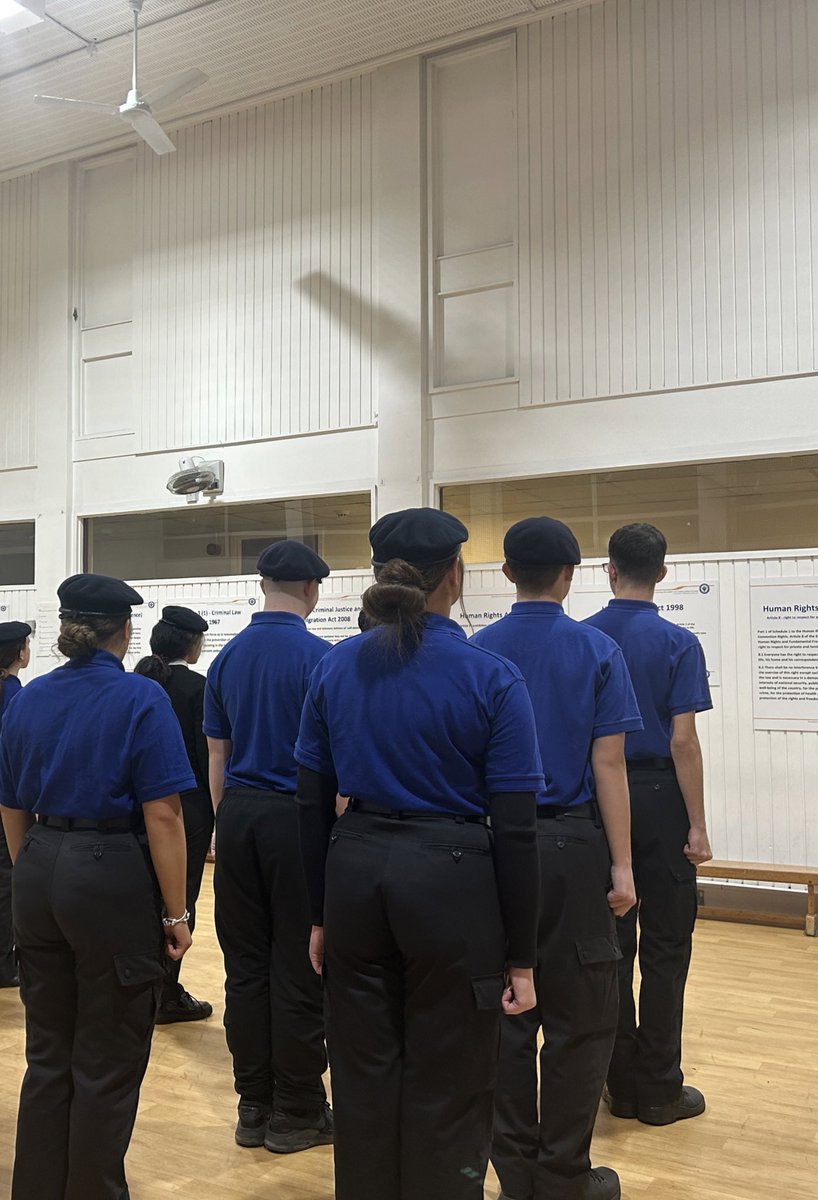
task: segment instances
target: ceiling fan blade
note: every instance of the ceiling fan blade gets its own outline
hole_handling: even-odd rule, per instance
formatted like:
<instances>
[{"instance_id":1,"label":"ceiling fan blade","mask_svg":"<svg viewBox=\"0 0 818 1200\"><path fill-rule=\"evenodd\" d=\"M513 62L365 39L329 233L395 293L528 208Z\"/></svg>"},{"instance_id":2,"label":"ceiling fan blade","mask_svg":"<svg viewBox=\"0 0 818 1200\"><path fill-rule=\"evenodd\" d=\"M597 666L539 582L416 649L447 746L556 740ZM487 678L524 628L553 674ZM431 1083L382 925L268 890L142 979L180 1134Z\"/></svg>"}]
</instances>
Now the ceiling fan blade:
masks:
<instances>
[{"instance_id":1,"label":"ceiling fan blade","mask_svg":"<svg viewBox=\"0 0 818 1200\"><path fill-rule=\"evenodd\" d=\"M156 154L160 155L175 152L176 148L174 144L153 116L144 110L135 109L121 114L134 128L137 133L150 147Z\"/></svg>"},{"instance_id":2,"label":"ceiling fan blade","mask_svg":"<svg viewBox=\"0 0 818 1200\"><path fill-rule=\"evenodd\" d=\"M209 76L200 70L194 68L173 77L147 94L144 99L152 109L162 105L169 105L209 80Z\"/></svg>"},{"instance_id":3,"label":"ceiling fan blade","mask_svg":"<svg viewBox=\"0 0 818 1200\"><path fill-rule=\"evenodd\" d=\"M114 105L39 94L34 96L34 101L39 105L97 112L113 116L119 115L119 108Z\"/></svg>"}]
</instances>

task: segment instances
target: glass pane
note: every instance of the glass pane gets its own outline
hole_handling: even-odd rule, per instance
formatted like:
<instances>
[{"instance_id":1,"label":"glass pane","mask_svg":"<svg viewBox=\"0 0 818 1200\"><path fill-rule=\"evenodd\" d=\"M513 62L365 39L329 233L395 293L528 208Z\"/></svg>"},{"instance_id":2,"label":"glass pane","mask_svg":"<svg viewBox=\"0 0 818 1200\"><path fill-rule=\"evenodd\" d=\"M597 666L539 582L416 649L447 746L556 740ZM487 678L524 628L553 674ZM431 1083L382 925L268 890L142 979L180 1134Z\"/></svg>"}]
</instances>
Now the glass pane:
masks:
<instances>
[{"instance_id":1,"label":"glass pane","mask_svg":"<svg viewBox=\"0 0 818 1200\"><path fill-rule=\"evenodd\" d=\"M0 587L30 585L34 583L34 566L35 526L34 522L22 522L18 523L0 524Z\"/></svg>"},{"instance_id":2,"label":"glass pane","mask_svg":"<svg viewBox=\"0 0 818 1200\"><path fill-rule=\"evenodd\" d=\"M503 534L510 525L524 517L544 513L565 521L574 531L586 557L604 557L611 532L623 524L642 520L659 526L666 535L671 553L684 554L818 548L818 454L706 463L444 487L441 506L464 520L472 535L464 550L468 562L493 562L501 559Z\"/></svg>"},{"instance_id":3,"label":"glass pane","mask_svg":"<svg viewBox=\"0 0 818 1200\"><path fill-rule=\"evenodd\" d=\"M190 578L253 574L260 550L279 538L296 537L315 549L335 571L369 566L370 550L367 536L371 521L371 501L368 492L347 495L268 502L244 505L192 505L181 510L89 518L85 521L87 569L131 580Z\"/></svg>"}]
</instances>

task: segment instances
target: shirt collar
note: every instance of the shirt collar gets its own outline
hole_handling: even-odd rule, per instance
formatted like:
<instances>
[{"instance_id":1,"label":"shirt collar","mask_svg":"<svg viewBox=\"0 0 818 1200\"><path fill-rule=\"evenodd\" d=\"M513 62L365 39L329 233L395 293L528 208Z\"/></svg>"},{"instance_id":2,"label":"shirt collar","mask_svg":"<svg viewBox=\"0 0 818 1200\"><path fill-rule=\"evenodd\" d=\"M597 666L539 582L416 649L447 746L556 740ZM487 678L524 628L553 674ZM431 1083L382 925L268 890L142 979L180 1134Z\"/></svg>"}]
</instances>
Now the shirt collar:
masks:
<instances>
[{"instance_id":1,"label":"shirt collar","mask_svg":"<svg viewBox=\"0 0 818 1200\"><path fill-rule=\"evenodd\" d=\"M526 615L541 614L553 616L557 616L564 615L564 610L562 605L556 602L548 601L517 601L512 606L511 612L515 615Z\"/></svg>"},{"instance_id":2,"label":"shirt collar","mask_svg":"<svg viewBox=\"0 0 818 1200\"><path fill-rule=\"evenodd\" d=\"M177 660L170 661L167 665L171 667L177 666L188 669L190 665L184 660Z\"/></svg>"},{"instance_id":3,"label":"shirt collar","mask_svg":"<svg viewBox=\"0 0 818 1200\"><path fill-rule=\"evenodd\" d=\"M439 631L453 633L465 640L466 636L465 630L455 621L450 618L444 617L435 613L427 612L425 615L425 624L427 629L434 631Z\"/></svg>"},{"instance_id":4,"label":"shirt collar","mask_svg":"<svg viewBox=\"0 0 818 1200\"><path fill-rule=\"evenodd\" d=\"M78 658L70 660L66 665L75 667L88 666L114 668L123 671L125 670L123 662L115 655L110 652L103 650L96 650L90 658Z\"/></svg>"},{"instance_id":5,"label":"shirt collar","mask_svg":"<svg viewBox=\"0 0 818 1200\"><path fill-rule=\"evenodd\" d=\"M658 614L658 607L654 602L642 600L630 599L619 599L615 598L609 601L608 607L612 609L627 612L650 611Z\"/></svg>"},{"instance_id":6,"label":"shirt collar","mask_svg":"<svg viewBox=\"0 0 818 1200\"><path fill-rule=\"evenodd\" d=\"M274 623L298 626L306 629L306 623L305 619L294 613L283 611L261 611L263 612L254 613L251 618L251 625L270 624Z\"/></svg>"}]
</instances>

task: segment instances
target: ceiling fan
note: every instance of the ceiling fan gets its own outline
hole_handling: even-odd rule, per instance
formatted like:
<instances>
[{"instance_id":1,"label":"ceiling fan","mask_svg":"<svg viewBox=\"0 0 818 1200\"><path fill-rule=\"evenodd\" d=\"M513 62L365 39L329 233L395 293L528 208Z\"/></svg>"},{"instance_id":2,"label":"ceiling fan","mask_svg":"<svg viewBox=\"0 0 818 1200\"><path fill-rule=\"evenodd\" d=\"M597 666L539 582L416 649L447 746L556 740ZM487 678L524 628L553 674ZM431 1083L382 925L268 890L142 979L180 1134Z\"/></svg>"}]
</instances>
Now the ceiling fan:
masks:
<instances>
[{"instance_id":1,"label":"ceiling fan","mask_svg":"<svg viewBox=\"0 0 818 1200\"><path fill-rule=\"evenodd\" d=\"M143 97L139 90L137 78L138 58L139 15L143 6L143 0L128 0L128 5L134 15L132 85L122 105L110 104L45 95L35 95L34 100L39 104L61 108L96 112L120 118L129 124L158 156L175 151L175 146L153 115L153 109L158 106L171 103L208 81L208 75L197 69L192 69L171 78Z\"/></svg>"}]
</instances>

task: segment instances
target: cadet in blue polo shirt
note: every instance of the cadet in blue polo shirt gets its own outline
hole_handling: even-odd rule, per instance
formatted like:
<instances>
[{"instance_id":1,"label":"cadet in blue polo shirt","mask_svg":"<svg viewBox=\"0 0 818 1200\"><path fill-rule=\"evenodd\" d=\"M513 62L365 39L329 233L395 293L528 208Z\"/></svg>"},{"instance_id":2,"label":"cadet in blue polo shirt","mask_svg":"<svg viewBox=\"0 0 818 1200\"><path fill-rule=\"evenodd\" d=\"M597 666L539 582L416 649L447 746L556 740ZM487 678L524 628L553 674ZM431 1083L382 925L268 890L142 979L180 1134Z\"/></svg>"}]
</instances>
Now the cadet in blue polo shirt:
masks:
<instances>
[{"instance_id":1,"label":"cadet in blue polo shirt","mask_svg":"<svg viewBox=\"0 0 818 1200\"><path fill-rule=\"evenodd\" d=\"M72 576L59 587L61 625L58 646L69 662L28 685L7 710L0 739L0 808L12 857L14 918L26 1021L27 1070L20 1095L12 1200L62 1200L66 1197L123 1200L128 1196L124 1164L148 1057L162 978L163 927L166 955L179 960L191 944L185 908L185 835L178 793L195 786L179 726L165 692L154 682L125 672L122 663L131 637L131 606L143 603L140 595L120 580L87 574Z\"/></svg>"},{"instance_id":2,"label":"cadet in blue polo shirt","mask_svg":"<svg viewBox=\"0 0 818 1200\"><path fill-rule=\"evenodd\" d=\"M310 674L331 647L308 631L304 622L318 601L320 584L331 568L301 541L284 540L267 547L258 560L265 610L254 615L249 626L223 648L209 669L205 693L204 730L208 737L211 793L216 810L215 920L226 969L225 1027L239 1100L236 1142L243 1147L264 1146L273 1153L289 1153L332 1142L332 1117L321 1078L326 1068L322 990L309 964L309 907L299 852L294 749Z\"/></svg>"},{"instance_id":3,"label":"cadet in blue polo shirt","mask_svg":"<svg viewBox=\"0 0 818 1200\"><path fill-rule=\"evenodd\" d=\"M538 798L538 841L541 880L536 984L539 1006L519 1021L504 1023L496 1100L492 1160L506 1200L617 1200L621 1195L617 1173L609 1168L591 1169L591 1137L616 1034L618 949L614 914L622 915L635 904L630 845L630 819L624 755L625 734L643 727L622 653L611 639L567 617L562 606L581 556L575 536L563 523L545 516L524 519L508 530L504 542L504 574L516 586L517 600L508 616L473 635L472 641L513 661L525 676L535 713L546 786ZM537 1037L541 1028L545 1039L539 1059L541 1104L537 1102Z\"/></svg>"},{"instance_id":4,"label":"cadet in blue polo shirt","mask_svg":"<svg viewBox=\"0 0 818 1200\"><path fill-rule=\"evenodd\" d=\"M332 648L312 676L297 746L301 839L314 917L311 952L316 969L323 967L325 926L329 1040L336 1119L335 1180L337 1200L481 1200L489 1150L501 1011L514 1016L533 1007L537 885L535 794L544 785L530 701L520 671L490 651L469 644L449 614L463 587L462 545L469 533L456 518L433 509L412 509L382 517L370 531L376 582L363 596L364 611L377 626ZM352 796L346 813L335 821L336 792Z\"/></svg>"},{"instance_id":5,"label":"cadet in blue polo shirt","mask_svg":"<svg viewBox=\"0 0 818 1200\"><path fill-rule=\"evenodd\" d=\"M618 922L621 947L619 1027L605 1096L613 1115L660 1126L702 1114L706 1104L700 1091L685 1085L680 1061L684 992L689 967L697 905L696 865L712 858L706 827L702 759L695 723L695 714L712 708L703 651L694 634L662 618L653 599L656 585L666 576L666 539L650 524L632 524L617 530L610 539L608 573L615 599L586 623L609 634L623 649L643 718L645 730L627 735L626 750L631 800L634 872L639 903L638 917L641 978L638 1026L633 991L633 970L637 947L637 909Z\"/></svg>"},{"instance_id":6,"label":"cadet in blue polo shirt","mask_svg":"<svg viewBox=\"0 0 818 1200\"><path fill-rule=\"evenodd\" d=\"M22 687L19 678L19 671L26 668L30 660L29 638L32 631L31 626L24 622L12 621L0 623L0 730L4 713L13 698L18 695ZM6 843L2 822L0 820L0 988L16 987L19 982L14 960L11 891L12 864Z\"/></svg>"}]
</instances>

